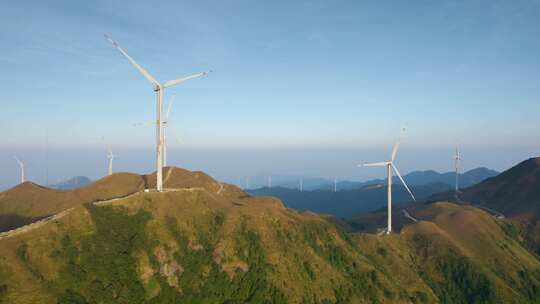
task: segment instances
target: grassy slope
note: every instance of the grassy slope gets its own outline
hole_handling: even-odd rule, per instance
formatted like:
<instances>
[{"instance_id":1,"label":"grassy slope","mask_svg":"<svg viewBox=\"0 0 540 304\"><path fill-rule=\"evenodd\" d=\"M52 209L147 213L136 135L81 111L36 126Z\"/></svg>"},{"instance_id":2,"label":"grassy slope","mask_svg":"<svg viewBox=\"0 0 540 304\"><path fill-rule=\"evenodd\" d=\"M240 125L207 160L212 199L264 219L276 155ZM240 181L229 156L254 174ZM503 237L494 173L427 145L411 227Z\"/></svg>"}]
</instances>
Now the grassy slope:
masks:
<instances>
[{"instance_id":1,"label":"grassy slope","mask_svg":"<svg viewBox=\"0 0 540 304\"><path fill-rule=\"evenodd\" d=\"M165 193L142 193L108 206L77 205L73 212L58 221L16 237L0 240L0 300L9 303L162 303L180 302L201 303L266 303L438 303L478 303L487 302L523 303L537 298L539 262L488 215L477 209L446 204L435 204L414 214L427 220L405 227L402 234L383 237L365 234L348 235L326 219L311 213L300 213L284 208L279 200L269 197L248 197L236 187L226 185L218 195L220 185L204 174L175 169L168 179L169 187L183 183L197 189Z\"/></svg>"},{"instance_id":2,"label":"grassy slope","mask_svg":"<svg viewBox=\"0 0 540 304\"><path fill-rule=\"evenodd\" d=\"M446 280L453 275L454 268L460 270L458 276L467 279L460 288L464 286L477 286L477 292L465 296L469 300L482 293L485 295L476 299L478 301L493 299L505 299L506 302L523 303L540 300L540 295L538 287L540 283L540 263L536 255L528 251L515 239L502 228L503 223L497 221L490 215L478 209L468 206L460 206L448 203L435 203L422 210L417 210L414 216L426 220L405 227L402 234L414 246L419 259L419 264L427 265L425 274L434 278L427 280L436 285L443 284L446 289L451 287ZM473 271L478 274L471 273L468 278L462 274ZM456 265L444 265L449 262Z\"/></svg>"}]
</instances>

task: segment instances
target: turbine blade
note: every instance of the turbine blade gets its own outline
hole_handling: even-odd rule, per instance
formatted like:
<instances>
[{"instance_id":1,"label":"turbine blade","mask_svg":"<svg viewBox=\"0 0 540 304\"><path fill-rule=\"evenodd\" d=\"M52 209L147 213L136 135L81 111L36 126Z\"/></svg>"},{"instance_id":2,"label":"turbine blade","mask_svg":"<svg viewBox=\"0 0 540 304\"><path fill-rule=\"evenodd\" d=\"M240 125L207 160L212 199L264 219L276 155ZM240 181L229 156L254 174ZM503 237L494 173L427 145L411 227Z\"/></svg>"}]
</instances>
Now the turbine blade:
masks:
<instances>
[{"instance_id":1,"label":"turbine blade","mask_svg":"<svg viewBox=\"0 0 540 304\"><path fill-rule=\"evenodd\" d=\"M133 126L137 126L150 125L154 125L157 123L154 121L144 121L146 122L142 122L134 123Z\"/></svg>"},{"instance_id":2,"label":"turbine blade","mask_svg":"<svg viewBox=\"0 0 540 304\"><path fill-rule=\"evenodd\" d=\"M416 202L416 200L413 194L405 182L398 170L396 166L392 163L391 164L391 165L394 171L398 177L399 178L406 189L411 196L414 201Z\"/></svg>"},{"instance_id":3,"label":"turbine blade","mask_svg":"<svg viewBox=\"0 0 540 304\"><path fill-rule=\"evenodd\" d=\"M165 116L167 122L168 122L170 113L171 111L175 96L177 95L173 93L171 98L171 102L170 100L166 114L166 118Z\"/></svg>"},{"instance_id":4,"label":"turbine blade","mask_svg":"<svg viewBox=\"0 0 540 304\"><path fill-rule=\"evenodd\" d=\"M393 162L395 159L400 143L398 141L394 146L392 152L391 158L391 162Z\"/></svg>"},{"instance_id":5,"label":"turbine blade","mask_svg":"<svg viewBox=\"0 0 540 304\"><path fill-rule=\"evenodd\" d=\"M378 162L376 163L370 163L364 164L361 166L368 167L377 167L386 166L390 163L386 162Z\"/></svg>"},{"instance_id":6,"label":"turbine blade","mask_svg":"<svg viewBox=\"0 0 540 304\"><path fill-rule=\"evenodd\" d=\"M20 161L15 155L14 158L20 167L22 167L25 165L21 162L23 161Z\"/></svg>"},{"instance_id":7,"label":"turbine blade","mask_svg":"<svg viewBox=\"0 0 540 304\"><path fill-rule=\"evenodd\" d=\"M118 45L118 43L113 40L106 34L105 33L105 38L116 48L121 52L136 69L149 81L153 84L157 86L160 86L159 82L151 75L131 57Z\"/></svg>"},{"instance_id":8,"label":"turbine blade","mask_svg":"<svg viewBox=\"0 0 540 304\"><path fill-rule=\"evenodd\" d=\"M163 86L165 88L173 86L181 83L188 80L199 77L207 75L207 74L212 71L207 71L209 72L204 72L181 78L176 79L174 80L170 80L164 83Z\"/></svg>"}]
</instances>

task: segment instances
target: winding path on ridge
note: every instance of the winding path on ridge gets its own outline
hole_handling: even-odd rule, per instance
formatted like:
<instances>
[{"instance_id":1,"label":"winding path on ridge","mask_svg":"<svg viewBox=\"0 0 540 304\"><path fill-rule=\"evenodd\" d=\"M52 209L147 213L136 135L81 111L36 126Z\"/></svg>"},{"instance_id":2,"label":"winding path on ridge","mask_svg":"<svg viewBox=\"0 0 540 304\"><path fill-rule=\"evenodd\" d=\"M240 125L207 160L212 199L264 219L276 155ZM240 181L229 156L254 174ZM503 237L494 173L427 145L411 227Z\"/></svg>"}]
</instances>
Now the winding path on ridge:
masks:
<instances>
[{"instance_id":1,"label":"winding path on ridge","mask_svg":"<svg viewBox=\"0 0 540 304\"><path fill-rule=\"evenodd\" d=\"M220 194L224 188L223 184L221 183L219 183L220 188L219 189L217 192L217 194Z\"/></svg>"},{"instance_id":2,"label":"winding path on ridge","mask_svg":"<svg viewBox=\"0 0 540 304\"><path fill-rule=\"evenodd\" d=\"M402 211L403 215L409 219L413 222L417 222L418 220L412 216L411 217L410 213L405 209L400 210Z\"/></svg>"},{"instance_id":3,"label":"winding path on ridge","mask_svg":"<svg viewBox=\"0 0 540 304\"><path fill-rule=\"evenodd\" d=\"M493 216L498 219L504 219L505 217L506 216L502 213L496 210L480 205L469 203L468 205L481 209L489 213ZM457 193L454 196L456 200L459 204L466 205L468 204L464 202L459 198L459 197Z\"/></svg>"}]
</instances>

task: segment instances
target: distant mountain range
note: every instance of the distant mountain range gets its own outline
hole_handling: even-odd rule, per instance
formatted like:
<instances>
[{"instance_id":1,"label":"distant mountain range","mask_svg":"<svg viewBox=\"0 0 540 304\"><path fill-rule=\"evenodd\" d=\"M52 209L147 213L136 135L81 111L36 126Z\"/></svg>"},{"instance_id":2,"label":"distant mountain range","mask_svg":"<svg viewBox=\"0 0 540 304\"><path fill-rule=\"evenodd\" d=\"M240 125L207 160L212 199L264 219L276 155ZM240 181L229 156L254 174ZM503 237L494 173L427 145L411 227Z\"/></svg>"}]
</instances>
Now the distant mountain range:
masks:
<instances>
[{"instance_id":1,"label":"distant mountain range","mask_svg":"<svg viewBox=\"0 0 540 304\"><path fill-rule=\"evenodd\" d=\"M369 212L380 208L386 205L386 199L387 187L382 185L369 185L361 189L343 190L335 192L327 190L300 191L296 189L292 189L281 187L263 188L246 191L255 196L275 196L282 200L287 207L302 211L311 211L319 213L329 214L344 218L349 217L355 214ZM431 184L412 187L412 191L418 199L424 199L436 193L450 190L451 186L441 183L433 183ZM396 204L403 204L412 200L409 195L401 184L395 184L393 187L393 202Z\"/></svg>"},{"instance_id":2,"label":"distant mountain range","mask_svg":"<svg viewBox=\"0 0 540 304\"><path fill-rule=\"evenodd\" d=\"M269 188L265 187L246 191L252 195L258 196L262 195L279 197L287 206L301 211L309 210L315 212L331 214L340 217L349 217L355 214L373 211L387 205L386 191L386 180L377 179L364 182L341 182L337 192L333 192L333 185L319 183L318 189L300 191L296 188L293 189L281 186ZM426 199L437 193L446 192L454 188L455 182L455 174L450 172L446 173L440 173L432 170L428 171L416 171L403 176L418 200ZM485 168L478 168L460 174L460 184L466 187L498 174L496 171ZM394 178L393 200L395 204L403 204L411 201L410 196L398 180ZM305 184L308 180L304 180L304 189L306 189Z\"/></svg>"},{"instance_id":3,"label":"distant mountain range","mask_svg":"<svg viewBox=\"0 0 540 304\"><path fill-rule=\"evenodd\" d=\"M427 170L425 171L414 171L404 176L405 179L409 186L414 186L425 185L433 183L443 183L449 185L455 185L455 172L440 173L433 170ZM483 167L473 169L459 175L459 182L461 187L469 187L487 178L497 175L500 172ZM334 181L322 178L306 178L302 178L303 190L334 190ZM386 183L386 179L373 179L364 182L343 180L337 182L337 190L345 190L360 189L366 186ZM272 185L275 187L280 187L292 189L299 189L300 177L292 176L272 176ZM263 182L263 177L258 177L254 184L259 186L252 187L251 189L262 188L267 186L267 182ZM400 183L397 177L393 177L393 183Z\"/></svg>"},{"instance_id":4,"label":"distant mountain range","mask_svg":"<svg viewBox=\"0 0 540 304\"><path fill-rule=\"evenodd\" d=\"M85 186L91 183L92 181L91 179L85 176L77 176L56 184L49 185L50 188L62 190L68 190L80 188Z\"/></svg>"}]
</instances>

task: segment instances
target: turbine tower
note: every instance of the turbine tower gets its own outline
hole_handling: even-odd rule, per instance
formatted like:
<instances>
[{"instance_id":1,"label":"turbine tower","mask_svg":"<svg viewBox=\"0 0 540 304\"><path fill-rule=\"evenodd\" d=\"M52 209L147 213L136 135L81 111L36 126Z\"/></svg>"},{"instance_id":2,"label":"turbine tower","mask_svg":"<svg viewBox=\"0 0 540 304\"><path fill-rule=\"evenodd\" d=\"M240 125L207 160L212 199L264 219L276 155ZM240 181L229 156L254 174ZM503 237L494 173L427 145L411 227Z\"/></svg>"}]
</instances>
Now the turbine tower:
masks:
<instances>
[{"instance_id":1,"label":"turbine tower","mask_svg":"<svg viewBox=\"0 0 540 304\"><path fill-rule=\"evenodd\" d=\"M25 178L24 163L21 161L15 156L14 158L17 162L21 170L21 183L24 183L25 182Z\"/></svg>"},{"instance_id":2,"label":"turbine tower","mask_svg":"<svg viewBox=\"0 0 540 304\"><path fill-rule=\"evenodd\" d=\"M394 145L392 152L390 161L373 163L364 164L363 166L370 167L386 167L387 175L387 188L388 210L388 220L386 233L390 234L392 230L392 182L393 172L395 172L414 201L416 201L414 196L402 177L394 163L395 158L399 147L399 142Z\"/></svg>"},{"instance_id":3,"label":"turbine tower","mask_svg":"<svg viewBox=\"0 0 540 304\"><path fill-rule=\"evenodd\" d=\"M272 177L270 176L268 176L268 188L271 188L272 186Z\"/></svg>"},{"instance_id":4,"label":"turbine tower","mask_svg":"<svg viewBox=\"0 0 540 304\"><path fill-rule=\"evenodd\" d=\"M130 63L153 85L153 89L156 93L157 100L156 121L156 164L157 168L156 173L156 191L163 191L162 177L163 161L163 143L164 141L162 113L163 109L163 95L165 89L179 84L185 81L202 76L208 75L208 72L204 72L185 77L167 81L162 84L159 82L132 58L113 40L108 35L104 35L107 40L117 49L118 49L123 56L125 56Z\"/></svg>"},{"instance_id":5,"label":"turbine tower","mask_svg":"<svg viewBox=\"0 0 540 304\"><path fill-rule=\"evenodd\" d=\"M337 192L337 178L334 178L334 192Z\"/></svg>"},{"instance_id":6,"label":"turbine tower","mask_svg":"<svg viewBox=\"0 0 540 304\"><path fill-rule=\"evenodd\" d=\"M299 183L299 191L302 192L303 192L303 178L300 178Z\"/></svg>"},{"instance_id":7,"label":"turbine tower","mask_svg":"<svg viewBox=\"0 0 540 304\"><path fill-rule=\"evenodd\" d=\"M108 160L108 175L112 175L113 173L113 161L116 156L116 154L115 156L110 148L109 147L107 156Z\"/></svg>"},{"instance_id":8,"label":"turbine tower","mask_svg":"<svg viewBox=\"0 0 540 304\"><path fill-rule=\"evenodd\" d=\"M456 147L454 159L455 163L455 192L458 193L459 193L459 164L462 159L458 147Z\"/></svg>"},{"instance_id":9,"label":"turbine tower","mask_svg":"<svg viewBox=\"0 0 540 304\"><path fill-rule=\"evenodd\" d=\"M167 142L166 131L168 126L169 118L172 107L173 102L176 95L174 92L169 103L165 117L165 119L163 122L163 166L166 167L167 165Z\"/></svg>"},{"instance_id":10,"label":"turbine tower","mask_svg":"<svg viewBox=\"0 0 540 304\"><path fill-rule=\"evenodd\" d=\"M165 118L163 121L163 167L167 167L167 139L166 132L168 125L169 118L172 107L173 102L176 95L175 93L172 93L171 101L169 103L166 114L165 113ZM153 125L156 123L153 121L148 121L144 122L132 124L135 126L148 125Z\"/></svg>"}]
</instances>

